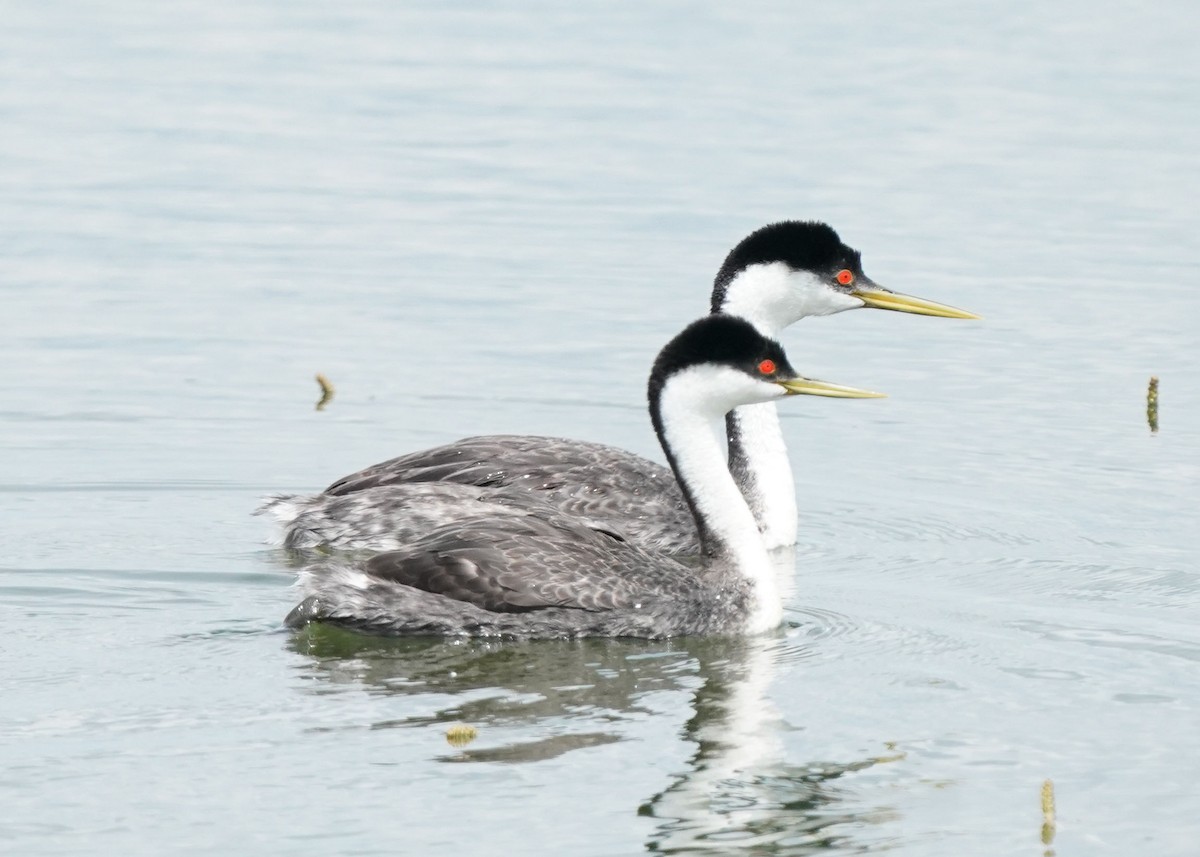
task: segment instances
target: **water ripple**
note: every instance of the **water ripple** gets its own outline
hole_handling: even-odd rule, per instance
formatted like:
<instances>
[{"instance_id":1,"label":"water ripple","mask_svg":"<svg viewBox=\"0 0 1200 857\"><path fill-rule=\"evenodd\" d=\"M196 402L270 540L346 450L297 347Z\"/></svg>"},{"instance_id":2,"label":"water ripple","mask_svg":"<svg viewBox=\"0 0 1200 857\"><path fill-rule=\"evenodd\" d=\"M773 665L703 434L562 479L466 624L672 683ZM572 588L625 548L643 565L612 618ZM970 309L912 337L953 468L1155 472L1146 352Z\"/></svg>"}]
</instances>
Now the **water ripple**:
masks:
<instances>
[{"instance_id":1,"label":"water ripple","mask_svg":"<svg viewBox=\"0 0 1200 857\"><path fill-rule=\"evenodd\" d=\"M1133 632L1112 628L1091 628L1073 627L1038 621L1011 622L1009 626L1025 632L1035 634L1050 641L1076 643L1092 647L1113 648L1159 654L1194 662L1200 662L1200 643L1173 639L1151 634Z\"/></svg>"}]
</instances>

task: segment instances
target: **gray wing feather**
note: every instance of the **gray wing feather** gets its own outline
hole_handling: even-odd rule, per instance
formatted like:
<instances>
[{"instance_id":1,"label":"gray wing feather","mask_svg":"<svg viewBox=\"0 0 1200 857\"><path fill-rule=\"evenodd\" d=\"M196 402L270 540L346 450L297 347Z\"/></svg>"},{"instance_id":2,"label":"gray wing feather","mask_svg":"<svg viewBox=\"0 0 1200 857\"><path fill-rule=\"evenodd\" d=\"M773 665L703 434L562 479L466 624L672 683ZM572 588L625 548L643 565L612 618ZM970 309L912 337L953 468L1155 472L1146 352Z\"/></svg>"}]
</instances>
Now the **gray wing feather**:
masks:
<instances>
[{"instance_id":1,"label":"gray wing feather","mask_svg":"<svg viewBox=\"0 0 1200 857\"><path fill-rule=\"evenodd\" d=\"M668 468L618 448L575 440L536 436L498 435L467 438L450 444L398 457L365 469L335 482L324 493L331 498L373 494L383 488L424 484L460 485L506 491L496 502L514 504L513 492L525 492L563 513L581 518L590 526L609 531L651 550L669 553L696 553L699 547L693 521L679 486ZM491 502L491 497L481 496L475 499ZM368 546L392 547L376 543Z\"/></svg>"},{"instance_id":2,"label":"gray wing feather","mask_svg":"<svg viewBox=\"0 0 1200 857\"><path fill-rule=\"evenodd\" d=\"M560 516L554 519L527 518L454 525L428 535L403 549L375 556L362 567L369 576L462 601L492 612L517 612L556 607L593 611L635 609L643 602L694 591L699 585L691 570L667 558L649 554L638 547L613 540Z\"/></svg>"}]
</instances>

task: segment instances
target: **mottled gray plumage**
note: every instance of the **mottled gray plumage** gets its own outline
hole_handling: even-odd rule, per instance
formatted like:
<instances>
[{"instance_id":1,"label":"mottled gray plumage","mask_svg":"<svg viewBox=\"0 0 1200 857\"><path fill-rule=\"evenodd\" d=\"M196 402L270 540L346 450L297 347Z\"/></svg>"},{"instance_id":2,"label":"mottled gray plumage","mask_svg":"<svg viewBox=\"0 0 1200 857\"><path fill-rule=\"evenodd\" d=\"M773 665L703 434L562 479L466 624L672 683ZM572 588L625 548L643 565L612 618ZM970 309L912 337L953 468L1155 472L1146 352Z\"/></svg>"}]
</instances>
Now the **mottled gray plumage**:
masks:
<instances>
[{"instance_id":1,"label":"mottled gray plumage","mask_svg":"<svg viewBox=\"0 0 1200 857\"><path fill-rule=\"evenodd\" d=\"M748 581L715 564L695 568L618 540L560 515L547 519L531 515L465 525L451 524L423 536L404 549L379 555L360 565L334 558L305 569L304 590L313 592L285 620L295 628L316 620L377 634L500 636L515 638L615 637L627 636L655 638L728 632L746 612L752 588Z\"/></svg>"},{"instance_id":2,"label":"mottled gray plumage","mask_svg":"<svg viewBox=\"0 0 1200 857\"><path fill-rule=\"evenodd\" d=\"M669 468L613 446L570 439L521 435L496 435L472 437L394 458L340 479L319 495L279 497L258 511L272 513L284 528L284 544L293 548L389 549L405 543L431 524L486 516L489 503L522 504L514 494L492 499L485 492L465 494L462 505L419 491L406 498L402 486L436 482L474 487L523 491L565 513L576 516L653 551L692 556L700 550L699 539L678 484ZM789 270L805 269L824 279L814 287L832 293L842 288L833 277L841 266L862 273L858 253L841 242L834 230L824 223L789 221L765 226L744 239L728 254L713 283L712 313L753 314L760 331L770 333L811 312L831 312L862 304L852 300L836 308L783 301L761 282L738 279L749 267L776 264ZM763 499L753 469L741 466L736 475L756 514L761 512ZM745 463L740 447L758 442L749 431L729 435L733 461ZM779 543L794 543L794 519ZM771 465L776 469L789 467L785 454ZM338 502L337 497L361 495L358 503ZM735 310L727 306L736 296L741 301ZM431 506L423 511L419 505L428 500ZM768 527L760 516L760 529Z\"/></svg>"},{"instance_id":3,"label":"mottled gray plumage","mask_svg":"<svg viewBox=\"0 0 1200 857\"><path fill-rule=\"evenodd\" d=\"M431 482L387 486L341 495L277 496L269 498L256 513L272 515L286 524L283 547L296 550L334 546L346 550L397 550L452 520L469 521L526 515L530 513L551 514L557 510L532 493L518 489L494 488L444 482Z\"/></svg>"},{"instance_id":4,"label":"mottled gray plumage","mask_svg":"<svg viewBox=\"0 0 1200 857\"><path fill-rule=\"evenodd\" d=\"M285 545L292 548L318 547L394 549L440 523L478 519L498 509L502 514L515 509L540 510L546 505L598 528L619 532L622 537L657 553L696 554L700 546L688 506L670 469L613 446L551 437L496 435L470 438L392 459L341 479L320 495L275 498L260 510L274 514L285 524Z\"/></svg>"},{"instance_id":5,"label":"mottled gray plumage","mask_svg":"<svg viewBox=\"0 0 1200 857\"><path fill-rule=\"evenodd\" d=\"M335 559L313 564L301 573L301 586L306 595L285 621L294 628L318 620L374 633L530 637L651 637L740 632L771 627L782 615L773 571L752 516L724 464L711 421L737 404L770 401L789 393L795 376L779 344L760 335L750 323L733 317L709 316L690 325L661 351L651 372L648 392L652 422L678 480L705 558L694 565L640 547L619 534L590 526L546 503L503 505L503 514L467 515L412 538L405 546L362 561ZM413 488L383 485L347 496ZM366 472L350 479L374 479Z\"/></svg>"}]
</instances>

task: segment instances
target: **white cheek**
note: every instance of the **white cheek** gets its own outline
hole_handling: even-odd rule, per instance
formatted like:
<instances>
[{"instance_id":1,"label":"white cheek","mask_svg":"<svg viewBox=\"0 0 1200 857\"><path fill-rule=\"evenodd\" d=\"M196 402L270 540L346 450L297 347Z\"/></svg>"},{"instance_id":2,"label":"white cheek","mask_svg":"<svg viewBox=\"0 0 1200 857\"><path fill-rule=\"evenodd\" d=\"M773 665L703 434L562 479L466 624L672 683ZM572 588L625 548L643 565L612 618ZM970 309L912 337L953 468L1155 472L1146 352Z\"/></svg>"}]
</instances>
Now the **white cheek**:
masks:
<instances>
[{"instance_id":1,"label":"white cheek","mask_svg":"<svg viewBox=\"0 0 1200 857\"><path fill-rule=\"evenodd\" d=\"M758 404L774 401L787 395L785 389L775 382L764 379L758 380L742 374L743 386L739 391L735 401L731 402L729 410L745 404Z\"/></svg>"},{"instance_id":2,"label":"white cheek","mask_svg":"<svg viewBox=\"0 0 1200 857\"><path fill-rule=\"evenodd\" d=\"M824 278L808 271L794 271L781 262L753 265L740 272L728 286L721 311L746 319L765 335L777 337L783 329L805 317L829 315L864 306L861 300L837 290Z\"/></svg>"},{"instance_id":3,"label":"white cheek","mask_svg":"<svg viewBox=\"0 0 1200 857\"><path fill-rule=\"evenodd\" d=\"M835 314L847 310L860 308L864 306L863 300L832 288L822 280L807 272L796 272L792 275L793 285L793 292L797 297L797 319L808 316L821 316Z\"/></svg>"},{"instance_id":4,"label":"white cheek","mask_svg":"<svg viewBox=\"0 0 1200 857\"><path fill-rule=\"evenodd\" d=\"M664 397L680 402L687 411L700 415L707 419L719 419L731 410L742 405L763 403L785 397L786 391L774 382L756 379L736 370L718 366L697 366L688 369L671 378L664 389Z\"/></svg>"},{"instance_id":5,"label":"white cheek","mask_svg":"<svg viewBox=\"0 0 1200 857\"><path fill-rule=\"evenodd\" d=\"M781 262L752 265L740 272L729 284L721 308L723 312L746 319L765 335L774 336L783 328L795 320L795 297L791 270Z\"/></svg>"}]
</instances>

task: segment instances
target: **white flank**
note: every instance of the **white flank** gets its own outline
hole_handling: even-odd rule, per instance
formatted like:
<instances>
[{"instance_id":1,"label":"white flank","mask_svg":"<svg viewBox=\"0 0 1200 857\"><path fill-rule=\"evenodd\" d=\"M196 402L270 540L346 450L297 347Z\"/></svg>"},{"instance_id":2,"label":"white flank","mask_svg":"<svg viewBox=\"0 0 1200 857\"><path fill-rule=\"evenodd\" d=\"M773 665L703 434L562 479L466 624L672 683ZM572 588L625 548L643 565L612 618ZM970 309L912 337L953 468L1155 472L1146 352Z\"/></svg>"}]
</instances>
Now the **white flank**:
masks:
<instances>
[{"instance_id":1,"label":"white flank","mask_svg":"<svg viewBox=\"0 0 1200 857\"><path fill-rule=\"evenodd\" d=\"M318 597L340 586L365 591L371 586L371 579L369 575L355 567L347 561L332 563L320 564L302 569L298 575L296 583L305 596L314 595Z\"/></svg>"},{"instance_id":2,"label":"white flank","mask_svg":"<svg viewBox=\"0 0 1200 857\"><path fill-rule=\"evenodd\" d=\"M284 530L281 532L273 528L266 538L266 543L273 546L283 546L285 534L294 524L304 510L297 501L297 495L273 495L264 499L263 503L255 510L254 515L270 515Z\"/></svg>"},{"instance_id":3,"label":"white flank","mask_svg":"<svg viewBox=\"0 0 1200 857\"><path fill-rule=\"evenodd\" d=\"M287 526L293 523L303 510L300 504L296 502L298 498L294 495L274 495L264 499L261 505L255 510L254 515L268 514L282 525Z\"/></svg>"}]
</instances>

